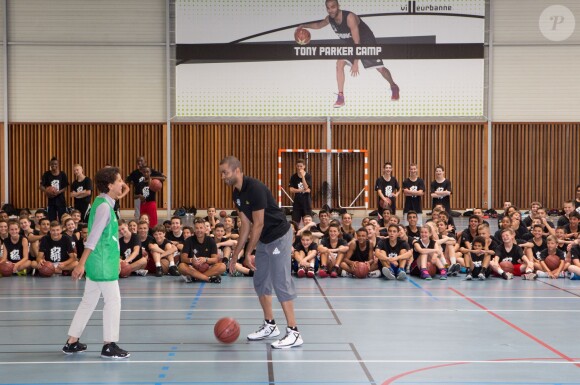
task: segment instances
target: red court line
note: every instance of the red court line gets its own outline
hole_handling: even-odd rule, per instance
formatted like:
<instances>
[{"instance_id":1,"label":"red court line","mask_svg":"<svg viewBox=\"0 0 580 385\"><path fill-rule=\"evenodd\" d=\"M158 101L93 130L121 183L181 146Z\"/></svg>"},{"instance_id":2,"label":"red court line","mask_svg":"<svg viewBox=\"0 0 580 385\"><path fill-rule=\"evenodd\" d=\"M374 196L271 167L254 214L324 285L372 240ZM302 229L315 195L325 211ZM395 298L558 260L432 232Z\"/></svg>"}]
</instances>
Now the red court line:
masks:
<instances>
[{"instance_id":1,"label":"red court line","mask_svg":"<svg viewBox=\"0 0 580 385\"><path fill-rule=\"evenodd\" d=\"M456 362L442 364L420 368L405 372L392 377L384 381L381 385L389 385L393 383L399 379L415 373L451 366L464 365L469 364L469 362L456 361ZM507 359L490 360L490 363L497 362L523 361L528 361L526 360L535 361L560 360L557 358L505 358Z\"/></svg>"},{"instance_id":2,"label":"red court line","mask_svg":"<svg viewBox=\"0 0 580 385\"><path fill-rule=\"evenodd\" d=\"M569 362L574 362L574 360L538 338L531 334L492 311L487 308L476 301L455 289L450 287L450 290L454 292L458 295L462 297L473 304L504 323L512 328L517 331L541 345L555 354ZM580 364L575 364L575 366L580 367Z\"/></svg>"}]
</instances>

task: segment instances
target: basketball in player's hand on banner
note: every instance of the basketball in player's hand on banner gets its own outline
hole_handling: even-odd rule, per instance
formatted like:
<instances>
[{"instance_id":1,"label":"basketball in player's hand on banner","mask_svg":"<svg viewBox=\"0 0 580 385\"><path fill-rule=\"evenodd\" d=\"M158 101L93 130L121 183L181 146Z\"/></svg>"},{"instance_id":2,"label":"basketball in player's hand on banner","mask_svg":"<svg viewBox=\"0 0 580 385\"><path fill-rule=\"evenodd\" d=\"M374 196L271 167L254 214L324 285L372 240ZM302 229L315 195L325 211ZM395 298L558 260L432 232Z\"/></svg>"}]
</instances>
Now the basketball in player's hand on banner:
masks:
<instances>
[{"instance_id":1,"label":"basketball in player's hand on banner","mask_svg":"<svg viewBox=\"0 0 580 385\"><path fill-rule=\"evenodd\" d=\"M309 31L306 29L300 27L295 31L294 35L295 41L300 45L305 45L309 43L311 39L311 35Z\"/></svg>"}]
</instances>

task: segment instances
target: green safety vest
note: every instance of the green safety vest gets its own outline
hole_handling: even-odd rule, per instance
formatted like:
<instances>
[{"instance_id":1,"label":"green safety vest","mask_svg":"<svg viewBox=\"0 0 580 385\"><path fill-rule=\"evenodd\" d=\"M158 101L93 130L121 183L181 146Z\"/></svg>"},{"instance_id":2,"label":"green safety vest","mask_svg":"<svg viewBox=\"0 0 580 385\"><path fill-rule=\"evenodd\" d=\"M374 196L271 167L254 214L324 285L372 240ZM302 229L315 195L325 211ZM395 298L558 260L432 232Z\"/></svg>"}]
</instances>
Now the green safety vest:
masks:
<instances>
[{"instance_id":1,"label":"green safety vest","mask_svg":"<svg viewBox=\"0 0 580 385\"><path fill-rule=\"evenodd\" d=\"M103 203L109 206L110 212L110 221L105 227L94 249L90 254L85 265L86 276L93 281L113 281L118 280L119 276L120 251L118 239L118 222L114 211L107 201L104 197L97 197L94 201L90 213L88 225L88 230L90 235L97 208Z\"/></svg>"}]
</instances>

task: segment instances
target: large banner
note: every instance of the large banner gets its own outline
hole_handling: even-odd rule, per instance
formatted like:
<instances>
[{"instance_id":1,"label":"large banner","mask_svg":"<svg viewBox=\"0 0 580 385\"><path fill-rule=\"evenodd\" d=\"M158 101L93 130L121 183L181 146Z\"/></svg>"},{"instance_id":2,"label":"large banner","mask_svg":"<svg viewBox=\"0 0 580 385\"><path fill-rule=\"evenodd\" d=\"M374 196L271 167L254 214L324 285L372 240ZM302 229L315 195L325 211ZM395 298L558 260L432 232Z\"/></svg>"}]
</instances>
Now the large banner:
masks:
<instances>
[{"instance_id":1,"label":"large banner","mask_svg":"<svg viewBox=\"0 0 580 385\"><path fill-rule=\"evenodd\" d=\"M328 0L176 0L176 116L181 117L440 117L460 117L481 118L484 114L484 52L485 0L409 1L387 0Z\"/></svg>"}]
</instances>

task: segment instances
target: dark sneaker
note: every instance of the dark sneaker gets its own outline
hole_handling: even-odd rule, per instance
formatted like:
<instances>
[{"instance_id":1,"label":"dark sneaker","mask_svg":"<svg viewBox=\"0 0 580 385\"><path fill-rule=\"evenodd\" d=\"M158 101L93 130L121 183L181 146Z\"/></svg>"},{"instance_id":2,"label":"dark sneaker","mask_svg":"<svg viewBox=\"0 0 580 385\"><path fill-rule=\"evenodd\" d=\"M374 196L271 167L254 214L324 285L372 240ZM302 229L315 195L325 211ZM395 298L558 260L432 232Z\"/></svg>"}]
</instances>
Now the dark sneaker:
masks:
<instances>
[{"instance_id":1,"label":"dark sneaker","mask_svg":"<svg viewBox=\"0 0 580 385\"><path fill-rule=\"evenodd\" d=\"M115 359L125 359L130 357L130 353L120 348L116 343L112 342L104 345L102 349L101 356L102 358Z\"/></svg>"},{"instance_id":2,"label":"dark sneaker","mask_svg":"<svg viewBox=\"0 0 580 385\"><path fill-rule=\"evenodd\" d=\"M470 273L468 274L467 274L465 279L468 281L471 281L473 278L471 273Z\"/></svg>"},{"instance_id":3,"label":"dark sneaker","mask_svg":"<svg viewBox=\"0 0 580 385\"><path fill-rule=\"evenodd\" d=\"M163 275L163 270L161 266L157 266L159 267L156 267L156 277L162 277Z\"/></svg>"},{"instance_id":4,"label":"dark sneaker","mask_svg":"<svg viewBox=\"0 0 580 385\"><path fill-rule=\"evenodd\" d=\"M392 97L391 95L391 100L399 100L400 96L399 93L399 89L398 85L395 85L391 87Z\"/></svg>"},{"instance_id":5,"label":"dark sneaker","mask_svg":"<svg viewBox=\"0 0 580 385\"><path fill-rule=\"evenodd\" d=\"M177 267L174 265L173 265L169 267L169 274L172 276L180 276L180 272L179 274Z\"/></svg>"},{"instance_id":6,"label":"dark sneaker","mask_svg":"<svg viewBox=\"0 0 580 385\"><path fill-rule=\"evenodd\" d=\"M213 276L209 277L209 282L211 283L220 284L221 282L221 277L216 275L217 276Z\"/></svg>"},{"instance_id":7,"label":"dark sneaker","mask_svg":"<svg viewBox=\"0 0 580 385\"><path fill-rule=\"evenodd\" d=\"M336 101L333 106L335 108L339 108L344 106L345 104L345 100L344 95L340 94L339 93Z\"/></svg>"},{"instance_id":8,"label":"dark sneaker","mask_svg":"<svg viewBox=\"0 0 580 385\"><path fill-rule=\"evenodd\" d=\"M457 276L461 269L461 267L459 263L455 263L450 266L448 271L448 275L453 276Z\"/></svg>"},{"instance_id":9,"label":"dark sneaker","mask_svg":"<svg viewBox=\"0 0 580 385\"><path fill-rule=\"evenodd\" d=\"M62 349L63 353L67 354L68 355L76 353L80 353L86 351L87 347L87 345L86 344L82 344L78 339L77 341L73 343L69 343L67 342Z\"/></svg>"},{"instance_id":10,"label":"dark sneaker","mask_svg":"<svg viewBox=\"0 0 580 385\"><path fill-rule=\"evenodd\" d=\"M478 274L478 278L481 282L482 281L486 280L485 274L484 273L480 273Z\"/></svg>"},{"instance_id":11,"label":"dark sneaker","mask_svg":"<svg viewBox=\"0 0 580 385\"><path fill-rule=\"evenodd\" d=\"M448 276L447 271L446 269L441 269L440 274L440 280L447 280Z\"/></svg>"},{"instance_id":12,"label":"dark sneaker","mask_svg":"<svg viewBox=\"0 0 580 385\"><path fill-rule=\"evenodd\" d=\"M428 271L425 269L423 270L421 270L421 279L428 280L432 280L432 278Z\"/></svg>"}]
</instances>

